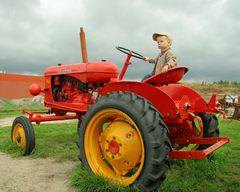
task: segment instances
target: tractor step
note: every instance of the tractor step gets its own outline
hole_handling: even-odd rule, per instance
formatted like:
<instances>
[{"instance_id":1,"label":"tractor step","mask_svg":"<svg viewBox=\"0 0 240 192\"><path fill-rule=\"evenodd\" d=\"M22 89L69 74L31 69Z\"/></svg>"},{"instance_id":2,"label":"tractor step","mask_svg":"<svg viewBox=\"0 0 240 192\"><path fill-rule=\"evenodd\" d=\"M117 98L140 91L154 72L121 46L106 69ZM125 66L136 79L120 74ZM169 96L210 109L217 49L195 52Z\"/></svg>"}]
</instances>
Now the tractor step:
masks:
<instances>
[{"instance_id":1,"label":"tractor step","mask_svg":"<svg viewBox=\"0 0 240 192\"><path fill-rule=\"evenodd\" d=\"M230 142L230 139L226 137L222 137L220 138L194 138L190 140L189 139L189 143L194 144L199 144L210 145L210 146L203 150L183 150L173 151L169 153L169 156L173 159L205 159L208 155L212 153L219 148L225 144Z\"/></svg>"}]
</instances>

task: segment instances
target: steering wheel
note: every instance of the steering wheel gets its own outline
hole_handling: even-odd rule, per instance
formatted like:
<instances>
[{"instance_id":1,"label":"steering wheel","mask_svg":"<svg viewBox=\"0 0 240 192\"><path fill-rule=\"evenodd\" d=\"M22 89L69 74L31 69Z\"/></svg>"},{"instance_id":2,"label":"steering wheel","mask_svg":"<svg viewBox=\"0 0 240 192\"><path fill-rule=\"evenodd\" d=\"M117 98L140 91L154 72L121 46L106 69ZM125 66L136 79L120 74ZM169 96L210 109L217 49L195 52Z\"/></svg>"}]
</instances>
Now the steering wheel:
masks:
<instances>
[{"instance_id":1,"label":"steering wheel","mask_svg":"<svg viewBox=\"0 0 240 192\"><path fill-rule=\"evenodd\" d=\"M132 55L132 57L133 57L144 60L144 57L140 54L136 52L130 50L123 47L118 46L117 48L116 46L116 49L128 55L129 55L131 51Z\"/></svg>"}]
</instances>

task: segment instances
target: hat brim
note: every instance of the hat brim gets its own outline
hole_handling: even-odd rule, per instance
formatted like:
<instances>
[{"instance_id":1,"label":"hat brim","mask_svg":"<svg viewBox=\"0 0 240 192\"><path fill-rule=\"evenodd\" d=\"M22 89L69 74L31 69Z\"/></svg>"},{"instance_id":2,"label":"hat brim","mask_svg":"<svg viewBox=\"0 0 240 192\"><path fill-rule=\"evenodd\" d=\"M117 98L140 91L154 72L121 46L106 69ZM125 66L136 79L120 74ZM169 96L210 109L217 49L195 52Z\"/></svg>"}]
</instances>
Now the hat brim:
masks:
<instances>
[{"instance_id":1,"label":"hat brim","mask_svg":"<svg viewBox=\"0 0 240 192\"><path fill-rule=\"evenodd\" d=\"M159 36L163 36L163 35L158 33L154 33L152 37L154 41L157 41L157 37Z\"/></svg>"},{"instance_id":2,"label":"hat brim","mask_svg":"<svg viewBox=\"0 0 240 192\"><path fill-rule=\"evenodd\" d=\"M153 40L156 41L157 41L157 37L161 36L165 36L169 38L169 35L168 35L164 33L153 33Z\"/></svg>"}]
</instances>

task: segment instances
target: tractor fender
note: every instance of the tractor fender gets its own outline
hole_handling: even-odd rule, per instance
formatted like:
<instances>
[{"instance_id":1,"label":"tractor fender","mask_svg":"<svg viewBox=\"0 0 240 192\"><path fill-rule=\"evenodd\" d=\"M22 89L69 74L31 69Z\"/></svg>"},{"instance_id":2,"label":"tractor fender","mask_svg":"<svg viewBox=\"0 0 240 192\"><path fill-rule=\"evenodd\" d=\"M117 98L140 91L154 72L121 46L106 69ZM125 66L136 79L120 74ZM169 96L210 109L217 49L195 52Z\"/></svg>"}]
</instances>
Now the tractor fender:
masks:
<instances>
[{"instance_id":1,"label":"tractor fender","mask_svg":"<svg viewBox=\"0 0 240 192\"><path fill-rule=\"evenodd\" d=\"M182 97L187 97L188 102L190 106L190 110L193 112L202 113L206 112L207 108L207 105L205 101L201 95L192 89L178 84L170 84L167 86L161 86L156 88L160 90L163 92L168 95L171 99L175 101L175 103L179 102L184 98Z\"/></svg>"},{"instance_id":2,"label":"tractor fender","mask_svg":"<svg viewBox=\"0 0 240 192\"><path fill-rule=\"evenodd\" d=\"M102 90L102 94L103 96L109 93L120 91L125 92L131 92L143 97L149 101L163 116L164 117L175 117L177 112L177 108L172 98L164 92L153 86L145 83L140 82L122 81L120 82L116 82L110 83L105 85Z\"/></svg>"}]
</instances>

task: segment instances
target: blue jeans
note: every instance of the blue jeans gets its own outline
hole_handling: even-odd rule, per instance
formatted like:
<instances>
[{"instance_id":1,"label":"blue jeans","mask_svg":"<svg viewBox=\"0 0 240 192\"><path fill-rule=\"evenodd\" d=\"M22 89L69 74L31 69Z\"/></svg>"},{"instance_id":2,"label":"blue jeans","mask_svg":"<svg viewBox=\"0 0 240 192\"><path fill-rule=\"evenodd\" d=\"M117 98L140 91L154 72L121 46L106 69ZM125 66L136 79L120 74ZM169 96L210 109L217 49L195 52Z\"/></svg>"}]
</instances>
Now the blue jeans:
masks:
<instances>
[{"instance_id":1,"label":"blue jeans","mask_svg":"<svg viewBox=\"0 0 240 192\"><path fill-rule=\"evenodd\" d=\"M154 75L155 74L155 70L153 70L152 73L149 74L144 76L142 80L140 81L142 82L147 79Z\"/></svg>"}]
</instances>

